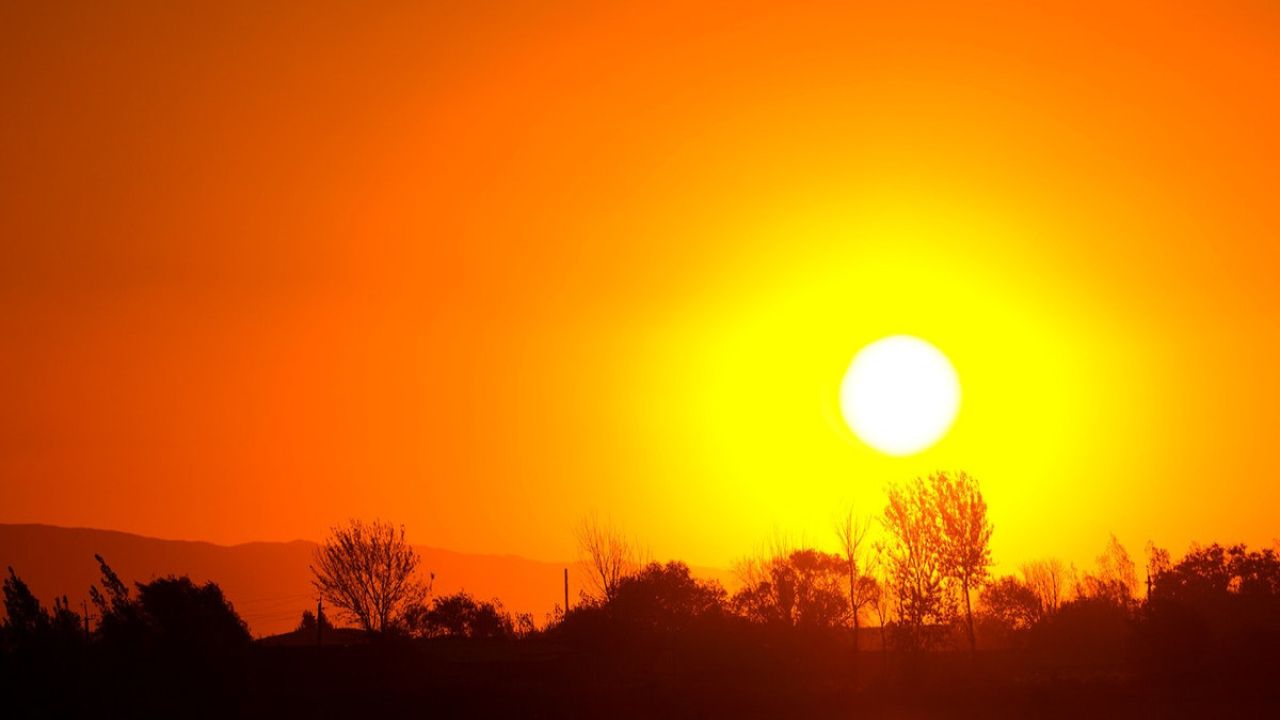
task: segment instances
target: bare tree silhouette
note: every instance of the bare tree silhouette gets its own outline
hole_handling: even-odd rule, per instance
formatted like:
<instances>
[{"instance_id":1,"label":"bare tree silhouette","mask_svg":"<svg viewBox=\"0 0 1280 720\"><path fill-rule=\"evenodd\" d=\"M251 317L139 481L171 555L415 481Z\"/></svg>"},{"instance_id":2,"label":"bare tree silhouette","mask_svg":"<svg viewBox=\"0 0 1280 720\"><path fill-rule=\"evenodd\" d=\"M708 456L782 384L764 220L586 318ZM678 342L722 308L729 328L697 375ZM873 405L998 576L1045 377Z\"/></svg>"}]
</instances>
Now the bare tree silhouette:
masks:
<instances>
[{"instance_id":1,"label":"bare tree silhouette","mask_svg":"<svg viewBox=\"0 0 1280 720\"><path fill-rule=\"evenodd\" d=\"M1122 606L1131 606L1136 598L1137 584L1136 566L1129 554L1113 533L1106 548L1097 559L1097 574L1085 574L1078 585L1077 593L1081 596L1109 601Z\"/></svg>"},{"instance_id":2,"label":"bare tree silhouette","mask_svg":"<svg viewBox=\"0 0 1280 720\"><path fill-rule=\"evenodd\" d=\"M871 598L871 606L875 613L879 628L880 648L882 654L889 649L886 633L891 617L891 605L892 597L889 591L890 583L888 572L888 564L885 560L885 554L882 546L873 546L873 553L870 561L868 575L875 584L875 591Z\"/></svg>"},{"instance_id":3,"label":"bare tree silhouette","mask_svg":"<svg viewBox=\"0 0 1280 720\"><path fill-rule=\"evenodd\" d=\"M869 605L879 591L879 587L874 578L866 574L864 555L866 547L866 536L870 526L870 521L857 519L851 506L844 516L837 522L835 530L844 559L847 572L849 609L853 630L853 649L856 654L859 649L860 619L863 609Z\"/></svg>"},{"instance_id":4,"label":"bare tree silhouette","mask_svg":"<svg viewBox=\"0 0 1280 720\"><path fill-rule=\"evenodd\" d=\"M635 543L610 523L601 522L595 515L584 519L575 530L581 561L586 570L587 582L597 596L605 601L612 600L622 579L636 571L641 565L641 554Z\"/></svg>"},{"instance_id":5,"label":"bare tree silhouette","mask_svg":"<svg viewBox=\"0 0 1280 720\"><path fill-rule=\"evenodd\" d=\"M1069 601L1071 591L1075 583L1075 572L1074 567L1057 558L1049 558L1022 564L1020 569L1026 583L1036 595L1040 604L1042 616L1050 616L1057 612L1063 603Z\"/></svg>"},{"instance_id":6,"label":"bare tree silhouette","mask_svg":"<svg viewBox=\"0 0 1280 720\"><path fill-rule=\"evenodd\" d=\"M311 568L314 575L313 583L323 598L358 622L369 633L384 633L397 628L407 608L423 599L430 590L415 575L421 560L406 539L404 527L375 520L369 523L353 519L347 526L332 528L330 536L315 552L315 563Z\"/></svg>"}]
</instances>

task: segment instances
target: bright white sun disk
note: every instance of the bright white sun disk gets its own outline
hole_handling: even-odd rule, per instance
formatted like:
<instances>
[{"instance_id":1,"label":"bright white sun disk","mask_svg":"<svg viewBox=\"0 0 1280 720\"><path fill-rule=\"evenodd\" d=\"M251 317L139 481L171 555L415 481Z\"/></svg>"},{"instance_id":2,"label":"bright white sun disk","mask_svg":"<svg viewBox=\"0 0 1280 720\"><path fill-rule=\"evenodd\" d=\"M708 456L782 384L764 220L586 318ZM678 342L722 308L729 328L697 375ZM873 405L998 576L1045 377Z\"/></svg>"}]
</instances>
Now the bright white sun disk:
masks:
<instances>
[{"instance_id":1,"label":"bright white sun disk","mask_svg":"<svg viewBox=\"0 0 1280 720\"><path fill-rule=\"evenodd\" d=\"M899 335L884 338L864 347L854 358L841 385L841 409L846 422L855 434L870 446L890 455L909 455L922 451L937 442L951 426L959 409L960 387L956 371L944 354L928 342L912 336Z\"/></svg>"}]
</instances>

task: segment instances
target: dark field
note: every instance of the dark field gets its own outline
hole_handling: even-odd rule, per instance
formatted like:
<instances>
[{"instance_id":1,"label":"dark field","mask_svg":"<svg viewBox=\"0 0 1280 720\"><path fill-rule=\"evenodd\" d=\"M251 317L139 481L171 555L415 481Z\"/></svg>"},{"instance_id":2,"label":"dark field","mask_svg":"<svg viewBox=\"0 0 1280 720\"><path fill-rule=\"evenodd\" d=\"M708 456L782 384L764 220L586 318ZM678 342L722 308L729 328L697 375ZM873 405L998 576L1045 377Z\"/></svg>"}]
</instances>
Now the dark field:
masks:
<instances>
[{"instance_id":1,"label":"dark field","mask_svg":"<svg viewBox=\"0 0 1280 720\"><path fill-rule=\"evenodd\" d=\"M252 646L215 662L205 659L120 661L88 654L78 663L63 663L57 672L32 672L36 666L5 668L6 717L780 717L979 718L1002 717L1073 718L1114 717L1276 717L1280 710L1280 689L1272 666L1203 668L1191 673L1162 674L1135 668L1125 657L1086 669L1036 657L1030 650L943 652L915 656L874 651L853 656L847 643L824 638L764 644L749 640L712 647L671 646L621 653L578 648L545 638L499 641L443 639L318 648Z\"/></svg>"}]
</instances>

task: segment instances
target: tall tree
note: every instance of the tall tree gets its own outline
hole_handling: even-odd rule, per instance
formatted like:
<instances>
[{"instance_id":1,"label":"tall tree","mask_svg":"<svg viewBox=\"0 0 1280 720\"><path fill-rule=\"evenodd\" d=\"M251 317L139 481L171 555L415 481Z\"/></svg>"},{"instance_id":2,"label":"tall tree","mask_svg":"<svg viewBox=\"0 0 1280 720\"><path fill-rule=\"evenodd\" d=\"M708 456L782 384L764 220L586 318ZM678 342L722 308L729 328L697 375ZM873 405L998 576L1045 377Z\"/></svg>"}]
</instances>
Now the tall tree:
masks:
<instances>
[{"instance_id":1,"label":"tall tree","mask_svg":"<svg viewBox=\"0 0 1280 720\"><path fill-rule=\"evenodd\" d=\"M874 545L869 566L867 576L874 585L875 590L871 595L871 606L876 615L882 660L885 656L884 653L888 648L886 632L890 619L891 606L890 608L891 596L887 590L890 586L888 570L883 547Z\"/></svg>"},{"instance_id":2,"label":"tall tree","mask_svg":"<svg viewBox=\"0 0 1280 720\"><path fill-rule=\"evenodd\" d=\"M887 564L886 572L894 600L900 637L909 647L918 649L930 644L935 628L951 619L951 606L946 592L943 559L944 539L933 496L932 486L917 478L908 484L891 487L882 522L888 535L882 547L882 554Z\"/></svg>"},{"instance_id":3,"label":"tall tree","mask_svg":"<svg viewBox=\"0 0 1280 720\"><path fill-rule=\"evenodd\" d=\"M404 527L378 521L367 523L353 519L345 526L333 528L329 537L316 551L312 571L315 577L312 582L324 599L347 614L369 633L385 633L398 627L406 609L422 600L429 590L416 575L420 559L406 539Z\"/></svg>"},{"instance_id":4,"label":"tall tree","mask_svg":"<svg viewBox=\"0 0 1280 720\"><path fill-rule=\"evenodd\" d=\"M989 569L992 563L989 545L993 527L987 518L987 507L976 480L963 471L954 474L936 473L929 477L941 532L940 556L942 572L957 585L963 600L968 638L971 652L976 650L971 594L973 590L980 588L989 576Z\"/></svg>"},{"instance_id":5,"label":"tall tree","mask_svg":"<svg viewBox=\"0 0 1280 720\"><path fill-rule=\"evenodd\" d=\"M863 609L872 602L874 593L879 591L878 585L873 578L867 575L864 561L865 539L871 523L856 518L852 506L837 523L835 529L845 563L848 583L848 592L849 606L853 631L853 648L855 653L859 651L860 617Z\"/></svg>"}]
</instances>

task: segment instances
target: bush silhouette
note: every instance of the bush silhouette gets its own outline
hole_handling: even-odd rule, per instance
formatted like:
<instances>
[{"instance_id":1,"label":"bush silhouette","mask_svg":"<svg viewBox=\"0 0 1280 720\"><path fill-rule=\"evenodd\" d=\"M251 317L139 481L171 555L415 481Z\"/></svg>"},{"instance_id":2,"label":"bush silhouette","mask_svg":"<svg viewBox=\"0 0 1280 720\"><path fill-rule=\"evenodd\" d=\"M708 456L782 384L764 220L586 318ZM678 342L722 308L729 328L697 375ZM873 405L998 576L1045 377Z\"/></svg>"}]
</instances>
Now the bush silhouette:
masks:
<instances>
[{"instance_id":1,"label":"bush silhouette","mask_svg":"<svg viewBox=\"0 0 1280 720\"><path fill-rule=\"evenodd\" d=\"M454 637L495 639L512 638L516 635L515 621L503 608L499 600L478 601L463 590L455 594L434 598L429 607L420 605L413 607L406 611L405 624L409 632L416 637L430 638L441 637Z\"/></svg>"}]
</instances>

